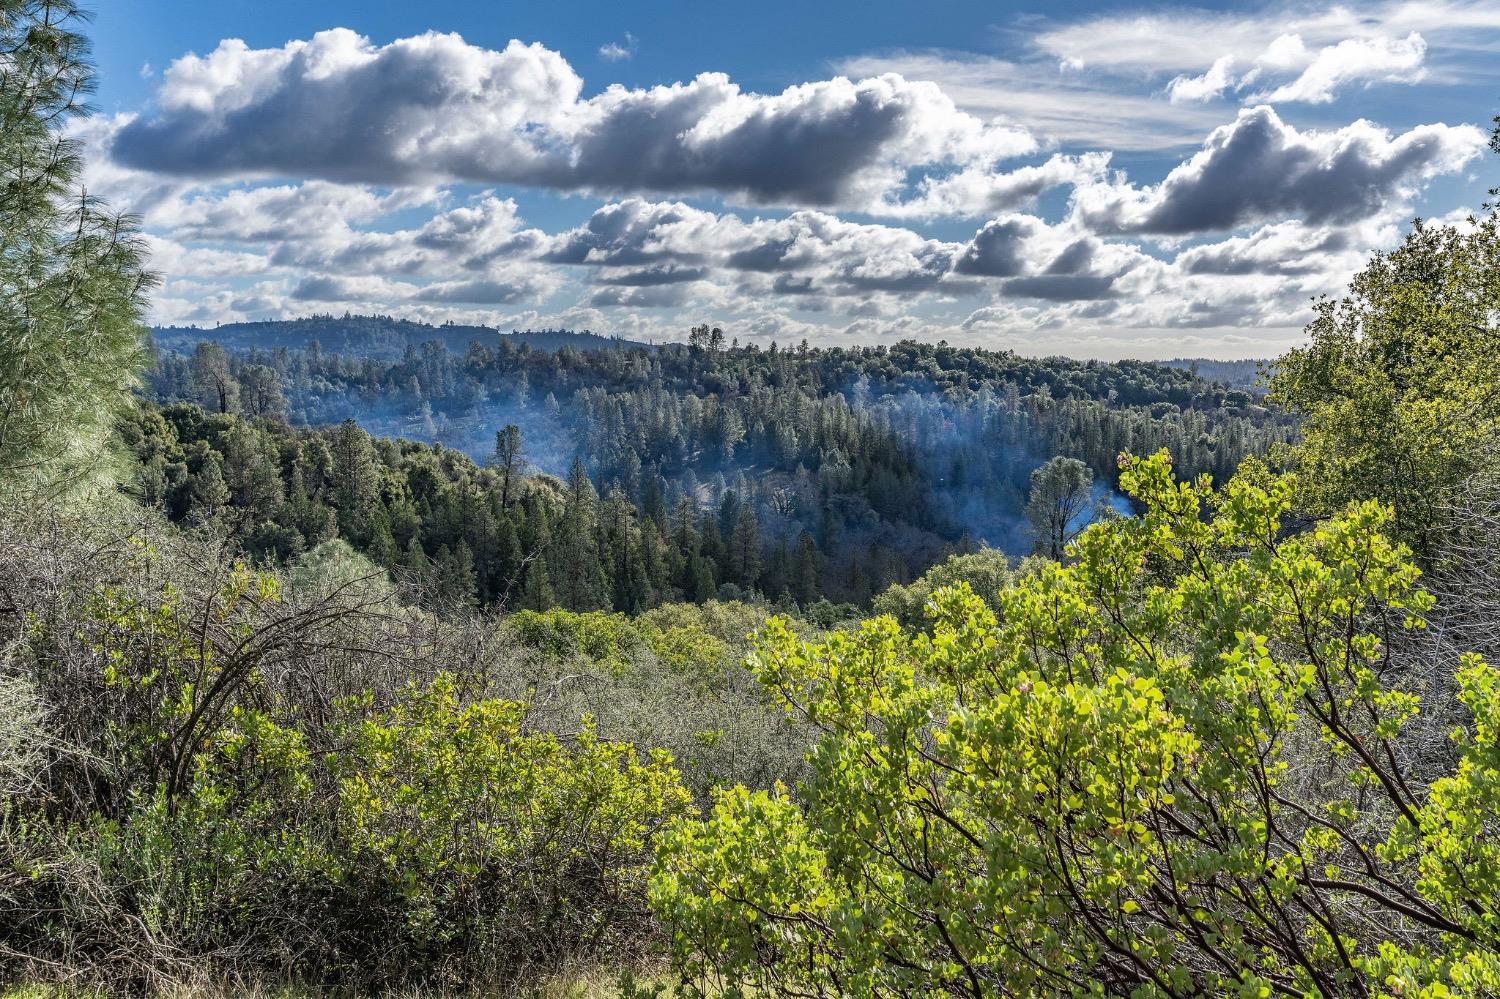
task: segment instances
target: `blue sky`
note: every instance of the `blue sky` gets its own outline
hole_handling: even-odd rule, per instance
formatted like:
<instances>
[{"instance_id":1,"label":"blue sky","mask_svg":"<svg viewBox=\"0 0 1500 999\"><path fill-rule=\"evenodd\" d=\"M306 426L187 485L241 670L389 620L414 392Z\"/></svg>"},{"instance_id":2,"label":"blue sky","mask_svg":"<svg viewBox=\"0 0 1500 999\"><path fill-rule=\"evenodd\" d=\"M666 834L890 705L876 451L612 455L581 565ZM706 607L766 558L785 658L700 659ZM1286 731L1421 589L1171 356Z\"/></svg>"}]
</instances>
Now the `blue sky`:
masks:
<instances>
[{"instance_id":1,"label":"blue sky","mask_svg":"<svg viewBox=\"0 0 1500 999\"><path fill-rule=\"evenodd\" d=\"M567 326L662 340L709 320L750 341L887 342L907 336L1086 356L1266 355L1297 339L1312 295L1336 292L1370 253L1393 244L1412 214L1459 220L1500 177L1483 141L1500 104L1500 5L1462 0L1324 5L769 3L756 4L241 2L110 0L91 25L100 76L97 116L84 125L94 190L143 217L165 282L153 307L159 322L200 323L351 310L519 327Z\"/></svg>"}]
</instances>

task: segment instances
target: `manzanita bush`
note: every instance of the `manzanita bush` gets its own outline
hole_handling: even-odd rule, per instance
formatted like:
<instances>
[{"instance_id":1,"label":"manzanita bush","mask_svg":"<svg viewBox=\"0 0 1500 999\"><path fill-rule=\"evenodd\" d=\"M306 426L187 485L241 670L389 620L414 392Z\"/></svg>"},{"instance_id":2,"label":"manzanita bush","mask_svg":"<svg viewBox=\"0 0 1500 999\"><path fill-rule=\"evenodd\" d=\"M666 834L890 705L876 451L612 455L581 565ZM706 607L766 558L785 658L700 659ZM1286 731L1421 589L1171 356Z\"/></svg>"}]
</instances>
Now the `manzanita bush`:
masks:
<instances>
[{"instance_id":1,"label":"manzanita bush","mask_svg":"<svg viewBox=\"0 0 1500 999\"><path fill-rule=\"evenodd\" d=\"M671 928L674 956L690 990L768 991L791 995L1033 994L1493 996L1500 987L1500 675L1476 657L1462 658L1454 687L1428 693L1455 712L1452 733L1413 723L1425 708L1400 654L1432 603L1405 548L1386 539L1387 509L1363 502L1301 534L1282 529L1294 483L1251 463L1219 493L1205 481L1176 483L1166 454L1124 461L1122 486L1145 506L1141 516L1094 525L1071 546L1069 561L1025 574L1000 594L998 615L964 586L939 592L931 602L932 634L905 631L888 617L807 645L773 621L753 662L765 689L821 732L799 793L723 790L705 817L678 819L663 838L652 883L652 903Z\"/></svg>"},{"instance_id":2,"label":"manzanita bush","mask_svg":"<svg viewBox=\"0 0 1500 999\"><path fill-rule=\"evenodd\" d=\"M201 556L183 571L178 553L132 535L98 549L52 593L41 585L19 655L53 709L30 781L0 801L0 977L26 957L46 966L110 970L109 990L143 993L203 971L350 988L510 981L582 961L603 961L638 952L655 927L644 907L652 838L665 821L690 810L690 796L668 754L603 736L591 718L575 716L570 729L541 729L524 700L496 696L461 659L431 661L425 643L393 673L410 679L380 688L378 667L404 619L343 594L304 599L285 589L273 573Z\"/></svg>"}]
</instances>

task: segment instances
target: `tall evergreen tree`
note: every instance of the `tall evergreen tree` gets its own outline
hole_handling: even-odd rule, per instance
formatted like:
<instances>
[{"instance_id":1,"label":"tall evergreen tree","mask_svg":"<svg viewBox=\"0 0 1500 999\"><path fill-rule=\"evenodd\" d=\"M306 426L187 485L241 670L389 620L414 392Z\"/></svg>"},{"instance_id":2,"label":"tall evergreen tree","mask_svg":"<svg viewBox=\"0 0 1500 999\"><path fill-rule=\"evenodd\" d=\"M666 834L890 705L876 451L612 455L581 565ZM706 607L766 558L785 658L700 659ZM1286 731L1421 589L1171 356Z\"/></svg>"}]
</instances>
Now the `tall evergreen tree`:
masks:
<instances>
[{"instance_id":1,"label":"tall evergreen tree","mask_svg":"<svg viewBox=\"0 0 1500 999\"><path fill-rule=\"evenodd\" d=\"M475 604L477 596L476 580L472 552L466 544L460 542L453 547L441 546L432 564L430 584L434 596L445 607L467 607Z\"/></svg>"},{"instance_id":2,"label":"tall evergreen tree","mask_svg":"<svg viewBox=\"0 0 1500 999\"><path fill-rule=\"evenodd\" d=\"M552 546L553 584L560 603L570 610L581 611L600 609L607 606L609 601L605 575L600 560L597 535L597 495L580 459L575 459L569 477L566 500L562 515L554 529Z\"/></svg>"},{"instance_id":3,"label":"tall evergreen tree","mask_svg":"<svg viewBox=\"0 0 1500 999\"><path fill-rule=\"evenodd\" d=\"M522 609L544 611L557 606L557 599L551 583L547 560L544 556L539 556L528 566L520 602Z\"/></svg>"},{"instance_id":4,"label":"tall evergreen tree","mask_svg":"<svg viewBox=\"0 0 1500 999\"><path fill-rule=\"evenodd\" d=\"M192 478L191 496L193 512L200 517L209 518L221 513L229 504L232 498L229 488L226 484L220 459L213 451L207 451Z\"/></svg>"},{"instance_id":5,"label":"tall evergreen tree","mask_svg":"<svg viewBox=\"0 0 1500 999\"><path fill-rule=\"evenodd\" d=\"M507 510L521 477L524 473L527 463L523 448L523 437L521 429L514 424L507 424L503 429L497 432L494 459L494 463L501 480L501 510Z\"/></svg>"},{"instance_id":6,"label":"tall evergreen tree","mask_svg":"<svg viewBox=\"0 0 1500 999\"><path fill-rule=\"evenodd\" d=\"M761 569L762 555L760 545L758 523L753 509L748 505L740 509L730 540L730 564L732 577L744 589L754 589L757 585Z\"/></svg>"},{"instance_id":7,"label":"tall evergreen tree","mask_svg":"<svg viewBox=\"0 0 1500 999\"><path fill-rule=\"evenodd\" d=\"M379 500L379 470L369 435L351 420L346 420L334 433L330 441L332 501L338 513L340 531L357 541L365 537L373 505Z\"/></svg>"},{"instance_id":8,"label":"tall evergreen tree","mask_svg":"<svg viewBox=\"0 0 1500 999\"><path fill-rule=\"evenodd\" d=\"M87 39L77 30L83 16L73 0L0 0L0 243L0 487L29 482L55 486L82 478L103 460L114 419L126 401L144 357L142 314L152 278L143 266L143 248L133 219L112 213L77 187L81 165L78 140L67 137L71 123L88 112L85 99L95 86Z\"/></svg>"},{"instance_id":9,"label":"tall evergreen tree","mask_svg":"<svg viewBox=\"0 0 1500 999\"><path fill-rule=\"evenodd\" d=\"M815 541L807 531L803 531L799 537L793 563L792 578L792 592L795 599L805 608L818 598L821 592L820 579L820 560Z\"/></svg>"}]
</instances>

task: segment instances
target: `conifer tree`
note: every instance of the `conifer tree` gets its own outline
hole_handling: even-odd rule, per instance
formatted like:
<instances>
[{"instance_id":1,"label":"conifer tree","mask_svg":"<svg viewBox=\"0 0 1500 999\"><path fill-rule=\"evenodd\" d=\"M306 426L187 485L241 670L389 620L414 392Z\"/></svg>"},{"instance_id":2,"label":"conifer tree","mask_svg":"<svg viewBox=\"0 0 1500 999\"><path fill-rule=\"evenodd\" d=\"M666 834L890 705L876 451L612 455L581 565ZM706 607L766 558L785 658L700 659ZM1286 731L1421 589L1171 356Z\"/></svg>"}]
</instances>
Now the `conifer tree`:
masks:
<instances>
[{"instance_id":1,"label":"conifer tree","mask_svg":"<svg viewBox=\"0 0 1500 999\"><path fill-rule=\"evenodd\" d=\"M567 495L562 516L554 531L552 550L555 554L555 587L560 603L571 610L581 611L600 609L608 605L608 593L604 571L600 561L597 536L597 495L580 459L575 459L569 477Z\"/></svg>"},{"instance_id":2,"label":"conifer tree","mask_svg":"<svg viewBox=\"0 0 1500 999\"><path fill-rule=\"evenodd\" d=\"M338 513L340 532L356 540L364 539L373 505L379 500L379 473L376 457L368 434L352 420L346 420L333 435L330 443L332 500Z\"/></svg>"},{"instance_id":3,"label":"conifer tree","mask_svg":"<svg viewBox=\"0 0 1500 999\"><path fill-rule=\"evenodd\" d=\"M501 494L500 501L502 511L508 509L520 478L524 474L527 463L523 448L523 438L521 429L514 424L507 424L502 430L497 432L494 462L501 478Z\"/></svg>"},{"instance_id":4,"label":"conifer tree","mask_svg":"<svg viewBox=\"0 0 1500 999\"><path fill-rule=\"evenodd\" d=\"M820 569L817 547L812 537L806 530L799 536L792 572L793 595L799 604L805 607L817 599L821 590L819 579Z\"/></svg>"},{"instance_id":5,"label":"conifer tree","mask_svg":"<svg viewBox=\"0 0 1500 999\"><path fill-rule=\"evenodd\" d=\"M758 525L754 510L746 505L739 511L731 538L731 572L736 581L744 588L751 589L757 585L761 569L761 554Z\"/></svg>"},{"instance_id":6,"label":"conifer tree","mask_svg":"<svg viewBox=\"0 0 1500 999\"><path fill-rule=\"evenodd\" d=\"M210 452L205 458L197 473L193 476L192 493L192 504L194 512L201 517L212 517L223 511L231 502L231 495L224 478L221 464L217 456Z\"/></svg>"},{"instance_id":7,"label":"conifer tree","mask_svg":"<svg viewBox=\"0 0 1500 999\"><path fill-rule=\"evenodd\" d=\"M95 86L87 39L76 30L84 17L73 0L0 0L0 51L5 55L0 80L0 488L28 482L54 487L81 479L102 462L114 419L122 410L144 357L143 314L146 293L154 282L142 263L145 253L133 219L112 213L79 189L79 142L68 137L69 125L88 112L85 99Z\"/></svg>"},{"instance_id":8,"label":"conifer tree","mask_svg":"<svg viewBox=\"0 0 1500 999\"><path fill-rule=\"evenodd\" d=\"M538 556L528 567L520 602L523 609L538 611L544 611L557 606L557 599L551 584L546 556Z\"/></svg>"}]
</instances>

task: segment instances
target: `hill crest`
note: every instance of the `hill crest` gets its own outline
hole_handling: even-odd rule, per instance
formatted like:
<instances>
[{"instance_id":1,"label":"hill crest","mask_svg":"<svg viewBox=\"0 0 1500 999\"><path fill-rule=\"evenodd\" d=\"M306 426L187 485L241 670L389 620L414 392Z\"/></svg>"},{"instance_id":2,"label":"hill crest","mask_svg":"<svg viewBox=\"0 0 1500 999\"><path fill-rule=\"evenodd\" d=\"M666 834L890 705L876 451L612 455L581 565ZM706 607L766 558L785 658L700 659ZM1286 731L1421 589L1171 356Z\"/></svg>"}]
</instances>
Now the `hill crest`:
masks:
<instances>
[{"instance_id":1,"label":"hill crest","mask_svg":"<svg viewBox=\"0 0 1500 999\"><path fill-rule=\"evenodd\" d=\"M408 347L418 347L429 342L442 342L449 351L463 354L474 341L494 348L504 341L551 353L568 346L580 351L629 349L649 346L645 343L583 331L555 329L502 331L489 326L453 324L435 325L387 316L314 316L297 319L229 323L210 328L194 326L153 327L151 331L157 347L171 351L189 352L201 341L212 341L232 350L308 349L315 340L324 352L392 360L400 359Z\"/></svg>"}]
</instances>

